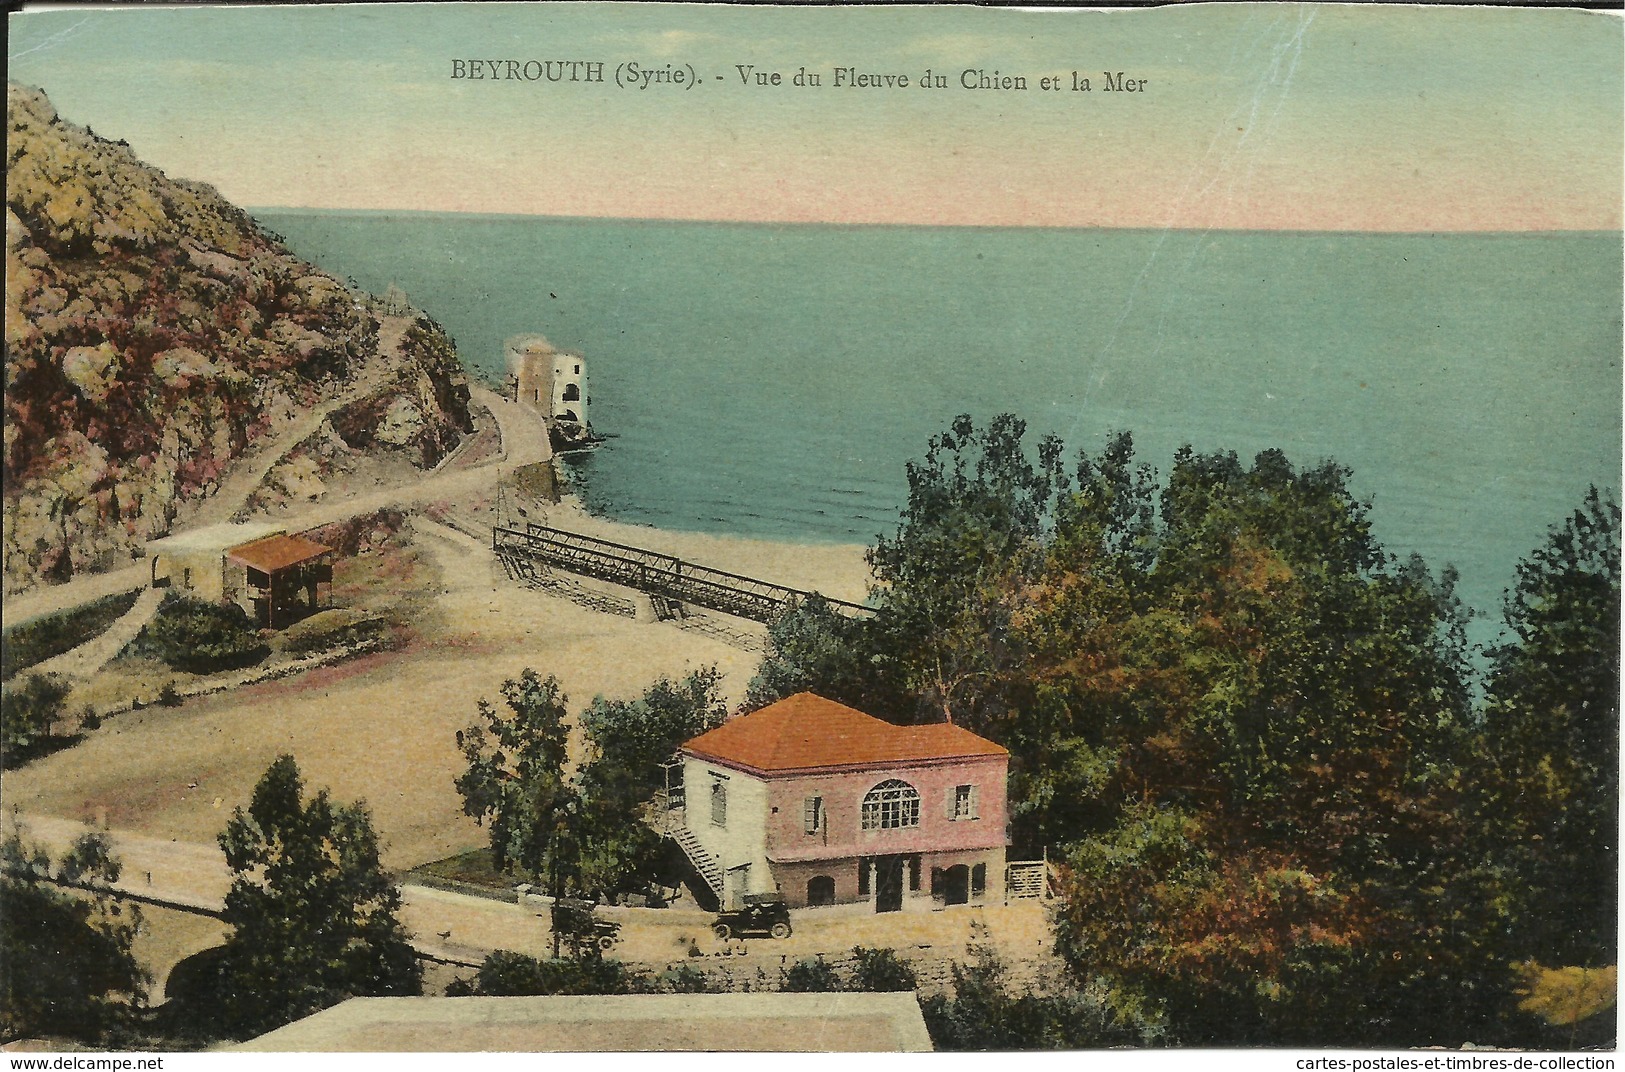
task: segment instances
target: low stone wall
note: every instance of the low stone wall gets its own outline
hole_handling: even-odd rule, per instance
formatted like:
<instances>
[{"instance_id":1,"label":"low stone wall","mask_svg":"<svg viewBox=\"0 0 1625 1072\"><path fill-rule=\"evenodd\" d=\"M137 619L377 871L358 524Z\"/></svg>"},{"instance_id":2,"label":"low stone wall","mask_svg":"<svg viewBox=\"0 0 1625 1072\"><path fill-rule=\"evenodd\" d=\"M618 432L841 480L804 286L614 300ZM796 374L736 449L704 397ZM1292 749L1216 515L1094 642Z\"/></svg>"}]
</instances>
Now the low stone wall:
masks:
<instances>
[{"instance_id":1,"label":"low stone wall","mask_svg":"<svg viewBox=\"0 0 1625 1072\"><path fill-rule=\"evenodd\" d=\"M175 695L181 700L234 689L268 680L290 676L377 651L385 646L385 638L375 638L355 644L346 645L287 661L277 661L242 671L207 676L189 684L176 686ZM140 708L159 706L158 697L130 698L97 710L98 716L105 717Z\"/></svg>"}]
</instances>

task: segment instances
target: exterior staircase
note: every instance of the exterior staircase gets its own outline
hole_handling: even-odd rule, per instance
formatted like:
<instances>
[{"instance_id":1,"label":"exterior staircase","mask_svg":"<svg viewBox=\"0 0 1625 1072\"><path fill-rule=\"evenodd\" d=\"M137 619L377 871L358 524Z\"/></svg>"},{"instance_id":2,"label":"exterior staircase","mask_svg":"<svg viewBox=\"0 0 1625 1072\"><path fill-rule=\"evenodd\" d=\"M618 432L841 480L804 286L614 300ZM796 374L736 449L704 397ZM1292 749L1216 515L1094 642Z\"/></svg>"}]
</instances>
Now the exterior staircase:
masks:
<instances>
[{"instance_id":1,"label":"exterior staircase","mask_svg":"<svg viewBox=\"0 0 1625 1072\"><path fill-rule=\"evenodd\" d=\"M719 862L702 846L693 832L685 825L677 825L667 830L667 836L671 837L681 849L715 896L720 900L723 896L724 880Z\"/></svg>"}]
</instances>

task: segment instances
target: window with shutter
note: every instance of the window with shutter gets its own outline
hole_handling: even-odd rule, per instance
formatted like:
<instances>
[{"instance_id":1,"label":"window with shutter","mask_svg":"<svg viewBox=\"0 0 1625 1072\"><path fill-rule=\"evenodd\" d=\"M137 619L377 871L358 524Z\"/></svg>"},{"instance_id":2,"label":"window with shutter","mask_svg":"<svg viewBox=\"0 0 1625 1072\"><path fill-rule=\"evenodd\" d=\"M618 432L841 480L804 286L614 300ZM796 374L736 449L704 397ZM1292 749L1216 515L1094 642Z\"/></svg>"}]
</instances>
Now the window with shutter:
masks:
<instances>
[{"instance_id":1,"label":"window with shutter","mask_svg":"<svg viewBox=\"0 0 1625 1072\"><path fill-rule=\"evenodd\" d=\"M822 797L806 797L804 801L804 829L806 834L816 834L823 830L825 820L824 803Z\"/></svg>"},{"instance_id":2,"label":"window with shutter","mask_svg":"<svg viewBox=\"0 0 1625 1072\"><path fill-rule=\"evenodd\" d=\"M721 826L726 826L727 796L727 788L726 783L720 776L712 775L711 792L711 820L714 825Z\"/></svg>"},{"instance_id":3,"label":"window with shutter","mask_svg":"<svg viewBox=\"0 0 1625 1072\"><path fill-rule=\"evenodd\" d=\"M974 785L960 785L955 787L953 805L951 812L951 818L955 820L968 820L978 818L978 787Z\"/></svg>"}]
</instances>

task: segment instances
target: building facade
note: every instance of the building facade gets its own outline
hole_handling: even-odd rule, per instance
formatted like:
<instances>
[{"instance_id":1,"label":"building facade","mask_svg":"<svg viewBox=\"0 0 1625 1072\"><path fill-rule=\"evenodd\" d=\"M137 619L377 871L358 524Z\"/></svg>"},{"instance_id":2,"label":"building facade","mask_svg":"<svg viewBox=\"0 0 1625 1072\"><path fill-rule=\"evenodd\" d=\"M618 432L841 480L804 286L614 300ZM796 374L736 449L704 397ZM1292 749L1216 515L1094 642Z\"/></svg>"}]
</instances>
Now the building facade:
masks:
<instances>
[{"instance_id":1,"label":"building facade","mask_svg":"<svg viewBox=\"0 0 1625 1072\"><path fill-rule=\"evenodd\" d=\"M919 911L1004 900L1008 752L998 745L954 725L897 726L810 693L800 693L685 742L681 752L685 806L684 829L678 837L725 907L737 906L747 894L778 893L792 908L857 904L878 911Z\"/></svg>"},{"instance_id":2,"label":"building facade","mask_svg":"<svg viewBox=\"0 0 1625 1072\"><path fill-rule=\"evenodd\" d=\"M505 348L505 361L508 377L508 397L535 410L546 419L584 427L588 425L586 382L583 358L578 354L557 351L542 335L528 335L509 340Z\"/></svg>"}]
</instances>

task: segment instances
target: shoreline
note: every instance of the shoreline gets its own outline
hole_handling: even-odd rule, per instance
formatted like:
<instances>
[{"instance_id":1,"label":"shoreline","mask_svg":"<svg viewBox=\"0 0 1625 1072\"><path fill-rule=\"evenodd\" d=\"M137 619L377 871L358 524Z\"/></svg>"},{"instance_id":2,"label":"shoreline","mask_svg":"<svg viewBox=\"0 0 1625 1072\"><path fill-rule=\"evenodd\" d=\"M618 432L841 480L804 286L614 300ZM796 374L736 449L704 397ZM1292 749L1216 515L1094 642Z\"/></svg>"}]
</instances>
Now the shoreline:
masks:
<instances>
[{"instance_id":1,"label":"shoreline","mask_svg":"<svg viewBox=\"0 0 1625 1072\"><path fill-rule=\"evenodd\" d=\"M663 528L606 518L590 513L576 494L565 489L560 503L546 506L538 522L590 536L653 550L699 564L855 603L867 602L871 577L865 558L866 544L810 542Z\"/></svg>"}]
</instances>

